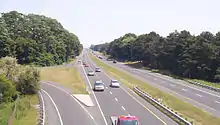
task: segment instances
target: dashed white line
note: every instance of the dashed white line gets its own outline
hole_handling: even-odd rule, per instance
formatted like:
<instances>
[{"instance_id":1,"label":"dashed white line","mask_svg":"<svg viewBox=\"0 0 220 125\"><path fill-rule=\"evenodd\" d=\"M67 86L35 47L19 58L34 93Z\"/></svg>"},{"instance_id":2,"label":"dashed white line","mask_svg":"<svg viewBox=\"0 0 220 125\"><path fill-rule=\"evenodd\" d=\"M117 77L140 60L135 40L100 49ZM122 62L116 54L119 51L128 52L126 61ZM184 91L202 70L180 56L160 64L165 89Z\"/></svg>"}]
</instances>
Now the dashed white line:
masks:
<instances>
[{"instance_id":1,"label":"dashed white line","mask_svg":"<svg viewBox=\"0 0 220 125\"><path fill-rule=\"evenodd\" d=\"M188 91L185 89L180 89L183 91Z\"/></svg>"},{"instance_id":2,"label":"dashed white line","mask_svg":"<svg viewBox=\"0 0 220 125\"><path fill-rule=\"evenodd\" d=\"M115 97L115 101L118 101L117 97L116 99Z\"/></svg>"},{"instance_id":3,"label":"dashed white line","mask_svg":"<svg viewBox=\"0 0 220 125\"><path fill-rule=\"evenodd\" d=\"M112 94L111 90L109 93Z\"/></svg>"},{"instance_id":4,"label":"dashed white line","mask_svg":"<svg viewBox=\"0 0 220 125\"><path fill-rule=\"evenodd\" d=\"M127 110L122 106L121 107L123 110Z\"/></svg>"},{"instance_id":5,"label":"dashed white line","mask_svg":"<svg viewBox=\"0 0 220 125\"><path fill-rule=\"evenodd\" d=\"M108 89L108 87L105 88Z\"/></svg>"},{"instance_id":6,"label":"dashed white line","mask_svg":"<svg viewBox=\"0 0 220 125\"><path fill-rule=\"evenodd\" d=\"M220 102L218 101L214 101L219 104L220 104Z\"/></svg>"},{"instance_id":7,"label":"dashed white line","mask_svg":"<svg viewBox=\"0 0 220 125\"><path fill-rule=\"evenodd\" d=\"M57 112L59 118L60 124L61 125L63 125L63 122L61 116L57 107L57 106L52 98L45 90L41 89L50 99L54 106Z\"/></svg>"},{"instance_id":8,"label":"dashed white line","mask_svg":"<svg viewBox=\"0 0 220 125\"><path fill-rule=\"evenodd\" d=\"M199 94L195 94L198 95L196 96L203 97L203 96Z\"/></svg>"}]
</instances>

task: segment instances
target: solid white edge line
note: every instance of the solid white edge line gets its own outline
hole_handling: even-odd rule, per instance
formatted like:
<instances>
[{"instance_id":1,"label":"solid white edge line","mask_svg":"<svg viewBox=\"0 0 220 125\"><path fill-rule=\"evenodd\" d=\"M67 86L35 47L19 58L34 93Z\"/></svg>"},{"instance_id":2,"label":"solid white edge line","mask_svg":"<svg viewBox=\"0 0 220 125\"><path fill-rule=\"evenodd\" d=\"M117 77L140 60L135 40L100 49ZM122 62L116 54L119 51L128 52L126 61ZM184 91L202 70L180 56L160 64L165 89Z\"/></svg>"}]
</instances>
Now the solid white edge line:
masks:
<instances>
[{"instance_id":1,"label":"solid white edge line","mask_svg":"<svg viewBox=\"0 0 220 125\"><path fill-rule=\"evenodd\" d=\"M183 91L188 91L185 89L180 89Z\"/></svg>"},{"instance_id":2,"label":"solid white edge line","mask_svg":"<svg viewBox=\"0 0 220 125\"><path fill-rule=\"evenodd\" d=\"M196 96L203 97L203 96L199 94L195 94L198 95Z\"/></svg>"},{"instance_id":3,"label":"solid white edge line","mask_svg":"<svg viewBox=\"0 0 220 125\"><path fill-rule=\"evenodd\" d=\"M102 111L102 110L96 96L93 90L92 93L94 96L96 102L100 111L105 123L105 125L108 125L105 117L103 112ZM86 72L83 66L81 65L82 68L87 80L89 84L91 89L92 89L92 87L89 79L87 75L86 76Z\"/></svg>"},{"instance_id":4,"label":"solid white edge line","mask_svg":"<svg viewBox=\"0 0 220 125\"><path fill-rule=\"evenodd\" d=\"M89 111L84 107L83 107L79 101L73 97L73 95L67 92L63 89L54 85L46 83L47 82L43 82L43 83L56 88L57 89L61 90L62 91L68 95L70 95L81 107L82 108L84 109L86 113L88 113L88 114L94 122L96 125L97 125L97 124L94 118L91 114L92 113L89 113Z\"/></svg>"},{"instance_id":5,"label":"solid white edge line","mask_svg":"<svg viewBox=\"0 0 220 125\"><path fill-rule=\"evenodd\" d=\"M56 104L52 98L45 90L41 89L50 99L52 102L57 112L59 118L60 124L61 125L63 125L63 122L60 114Z\"/></svg>"},{"instance_id":6,"label":"solid white edge line","mask_svg":"<svg viewBox=\"0 0 220 125\"><path fill-rule=\"evenodd\" d=\"M43 121L42 119L43 123L41 124L45 125L45 113L46 115L45 110L45 104L44 99L41 92L39 90L39 94L42 101L43 111Z\"/></svg>"}]
</instances>

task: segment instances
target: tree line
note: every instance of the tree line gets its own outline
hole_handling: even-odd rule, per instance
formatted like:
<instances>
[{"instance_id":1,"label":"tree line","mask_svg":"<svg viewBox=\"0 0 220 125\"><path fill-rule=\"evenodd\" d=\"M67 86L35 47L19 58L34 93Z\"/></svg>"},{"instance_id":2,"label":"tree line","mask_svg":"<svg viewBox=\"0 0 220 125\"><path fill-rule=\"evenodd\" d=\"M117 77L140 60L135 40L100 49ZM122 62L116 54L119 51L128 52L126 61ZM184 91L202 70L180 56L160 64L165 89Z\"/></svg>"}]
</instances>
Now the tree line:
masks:
<instances>
[{"instance_id":1,"label":"tree line","mask_svg":"<svg viewBox=\"0 0 220 125\"><path fill-rule=\"evenodd\" d=\"M78 37L72 33L68 32L57 20L46 17L42 15L30 14L26 15L16 11L12 11L7 13L1 13L0 22L0 58L2 57L9 56L17 58L19 64L31 64L44 66L48 66L57 64L61 64L78 55L81 51L83 47L80 43Z\"/></svg>"},{"instance_id":2,"label":"tree line","mask_svg":"<svg viewBox=\"0 0 220 125\"><path fill-rule=\"evenodd\" d=\"M198 35L191 35L190 32L184 30L180 32L176 31L171 33L166 37L163 37L156 33L152 32L138 36L132 33L129 33L108 43L101 44L97 45L91 45L91 49L98 51L103 52L118 60L123 61L140 61L143 65L148 67L152 69L157 69L169 72L178 76L189 78L196 78L216 82L220 82L220 31L214 35L209 32L203 32Z\"/></svg>"}]
</instances>

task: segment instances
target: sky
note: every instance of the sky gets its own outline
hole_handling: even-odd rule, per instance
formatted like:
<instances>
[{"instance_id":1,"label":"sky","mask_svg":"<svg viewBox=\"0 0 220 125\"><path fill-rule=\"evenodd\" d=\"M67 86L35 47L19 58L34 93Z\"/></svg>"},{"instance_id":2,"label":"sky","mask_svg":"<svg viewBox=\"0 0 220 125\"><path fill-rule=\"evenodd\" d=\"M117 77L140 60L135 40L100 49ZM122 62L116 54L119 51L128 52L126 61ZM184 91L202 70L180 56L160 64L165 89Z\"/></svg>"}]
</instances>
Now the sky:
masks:
<instances>
[{"instance_id":1,"label":"sky","mask_svg":"<svg viewBox=\"0 0 220 125\"><path fill-rule=\"evenodd\" d=\"M88 47L92 44L98 44L112 41L117 38L127 33L134 33L138 35L147 33L154 31L162 36L166 36L170 33L176 30L180 31L182 30L186 30L191 32L191 34L197 35L204 31L209 31L215 34L220 30L220 18L219 14L220 10L220 0L0 0L0 12L8 12L14 10L18 11L25 14L32 13L44 15L58 20L66 29L75 34L79 37L80 41L84 47Z\"/></svg>"}]
</instances>

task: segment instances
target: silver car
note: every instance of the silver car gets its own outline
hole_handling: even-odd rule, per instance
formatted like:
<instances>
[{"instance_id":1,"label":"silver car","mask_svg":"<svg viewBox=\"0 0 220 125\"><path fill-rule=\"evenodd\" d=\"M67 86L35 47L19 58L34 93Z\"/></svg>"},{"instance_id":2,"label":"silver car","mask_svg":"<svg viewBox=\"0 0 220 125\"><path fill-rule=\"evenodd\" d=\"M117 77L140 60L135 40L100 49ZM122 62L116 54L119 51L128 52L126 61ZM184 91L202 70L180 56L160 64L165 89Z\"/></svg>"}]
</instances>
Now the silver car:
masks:
<instances>
[{"instance_id":1,"label":"silver car","mask_svg":"<svg viewBox=\"0 0 220 125\"><path fill-rule=\"evenodd\" d=\"M88 74L88 76L94 76L95 74L95 72L93 71L89 71Z\"/></svg>"},{"instance_id":2,"label":"silver car","mask_svg":"<svg viewBox=\"0 0 220 125\"><path fill-rule=\"evenodd\" d=\"M101 80L99 81L95 81L94 87L94 91L100 90L98 91L104 91L104 84Z\"/></svg>"},{"instance_id":3,"label":"silver car","mask_svg":"<svg viewBox=\"0 0 220 125\"><path fill-rule=\"evenodd\" d=\"M111 80L110 86L113 87L119 88L120 86L119 82L117 81L119 80Z\"/></svg>"},{"instance_id":4,"label":"silver car","mask_svg":"<svg viewBox=\"0 0 220 125\"><path fill-rule=\"evenodd\" d=\"M101 72L101 68L97 67L95 69L96 72Z\"/></svg>"}]
</instances>

